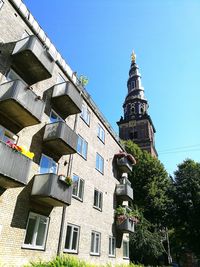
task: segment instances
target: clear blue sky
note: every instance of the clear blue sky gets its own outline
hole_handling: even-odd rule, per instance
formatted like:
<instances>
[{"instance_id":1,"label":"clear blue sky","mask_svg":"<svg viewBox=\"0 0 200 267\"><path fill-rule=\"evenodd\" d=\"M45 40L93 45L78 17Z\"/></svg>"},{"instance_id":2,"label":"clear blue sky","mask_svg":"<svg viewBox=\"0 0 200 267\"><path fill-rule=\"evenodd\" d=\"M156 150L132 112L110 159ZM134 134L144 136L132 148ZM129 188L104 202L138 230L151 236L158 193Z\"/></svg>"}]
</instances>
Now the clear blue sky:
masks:
<instances>
[{"instance_id":1,"label":"clear blue sky","mask_svg":"<svg viewBox=\"0 0 200 267\"><path fill-rule=\"evenodd\" d=\"M74 71L86 75L89 79L87 90L117 133L118 129L116 124L123 112L122 105L127 92L126 84L130 65L130 56L133 48L137 55L137 64L139 65L146 96L149 102L149 112L156 128L156 147L159 154L159 158L171 175L176 169L176 165L180 163L186 158L190 158L200 161L200 46L200 0L194 0L92 0L75 0L71 1L61 0L23 0L46 33Z\"/></svg>"}]
</instances>

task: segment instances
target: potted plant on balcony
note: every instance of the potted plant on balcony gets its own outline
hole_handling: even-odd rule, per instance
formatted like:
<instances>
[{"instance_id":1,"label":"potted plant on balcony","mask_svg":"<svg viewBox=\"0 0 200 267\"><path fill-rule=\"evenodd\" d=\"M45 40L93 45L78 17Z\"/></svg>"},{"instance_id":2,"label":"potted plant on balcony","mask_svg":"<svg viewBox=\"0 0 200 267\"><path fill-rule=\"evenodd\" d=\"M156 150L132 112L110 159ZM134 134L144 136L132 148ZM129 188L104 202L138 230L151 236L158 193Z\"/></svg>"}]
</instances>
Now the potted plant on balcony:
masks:
<instances>
[{"instance_id":1,"label":"potted plant on balcony","mask_svg":"<svg viewBox=\"0 0 200 267\"><path fill-rule=\"evenodd\" d=\"M62 174L60 175L59 176L59 180L65 183L68 187L72 185L73 181L71 177L70 176L66 176Z\"/></svg>"},{"instance_id":2,"label":"potted plant on balcony","mask_svg":"<svg viewBox=\"0 0 200 267\"><path fill-rule=\"evenodd\" d=\"M129 219L130 220L136 224L139 222L139 211L137 209L133 210L132 210L129 208L125 206L120 206L115 210L116 222L118 225L122 224L125 220Z\"/></svg>"}]
</instances>

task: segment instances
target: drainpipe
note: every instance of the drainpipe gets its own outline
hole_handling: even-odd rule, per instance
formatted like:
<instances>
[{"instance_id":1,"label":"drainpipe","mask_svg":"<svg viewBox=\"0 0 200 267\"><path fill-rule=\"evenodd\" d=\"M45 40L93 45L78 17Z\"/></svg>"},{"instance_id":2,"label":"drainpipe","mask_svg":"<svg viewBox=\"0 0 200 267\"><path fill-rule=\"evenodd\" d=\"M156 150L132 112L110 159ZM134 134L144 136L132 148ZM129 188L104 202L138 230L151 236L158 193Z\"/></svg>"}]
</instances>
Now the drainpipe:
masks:
<instances>
[{"instance_id":1,"label":"drainpipe","mask_svg":"<svg viewBox=\"0 0 200 267\"><path fill-rule=\"evenodd\" d=\"M59 238L58 242L57 255L58 257L61 253L61 247L63 238L64 230L64 225L65 221L66 213L67 206L64 206L62 211L62 215L61 222ZM67 171L67 176L71 176L72 167L73 159L73 155L71 154L70 153L69 160ZM73 129L75 133L76 132L77 126L78 114L76 114L75 118L74 127Z\"/></svg>"}]
</instances>

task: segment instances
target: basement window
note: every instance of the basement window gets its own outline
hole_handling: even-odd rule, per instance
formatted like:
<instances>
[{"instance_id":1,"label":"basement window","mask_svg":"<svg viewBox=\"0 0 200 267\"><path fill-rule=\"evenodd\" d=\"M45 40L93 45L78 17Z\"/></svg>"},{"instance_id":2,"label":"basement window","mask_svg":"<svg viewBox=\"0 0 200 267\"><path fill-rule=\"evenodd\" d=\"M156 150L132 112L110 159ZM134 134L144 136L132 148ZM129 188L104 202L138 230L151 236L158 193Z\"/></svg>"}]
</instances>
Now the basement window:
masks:
<instances>
[{"instance_id":1,"label":"basement window","mask_svg":"<svg viewBox=\"0 0 200 267\"><path fill-rule=\"evenodd\" d=\"M24 243L22 247L25 248L30 248L35 249L44 250L47 236L47 231L49 222L49 218L45 216L30 212L28 220L26 229L26 233Z\"/></svg>"},{"instance_id":2,"label":"basement window","mask_svg":"<svg viewBox=\"0 0 200 267\"><path fill-rule=\"evenodd\" d=\"M75 225L69 224L67 226L67 230L65 244L64 252L73 253L77 253L78 251L78 243L79 239L80 227Z\"/></svg>"}]
</instances>

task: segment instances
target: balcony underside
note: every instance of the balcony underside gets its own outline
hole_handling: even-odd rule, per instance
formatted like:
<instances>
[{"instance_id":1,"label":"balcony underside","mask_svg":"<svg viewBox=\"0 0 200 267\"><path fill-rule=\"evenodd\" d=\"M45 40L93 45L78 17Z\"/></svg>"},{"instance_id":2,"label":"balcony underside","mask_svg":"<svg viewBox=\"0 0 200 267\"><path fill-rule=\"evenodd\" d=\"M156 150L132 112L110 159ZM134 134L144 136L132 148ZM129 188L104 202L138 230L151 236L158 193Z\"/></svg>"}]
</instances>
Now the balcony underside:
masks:
<instances>
[{"instance_id":1,"label":"balcony underside","mask_svg":"<svg viewBox=\"0 0 200 267\"><path fill-rule=\"evenodd\" d=\"M51 101L55 110L60 114L61 114L64 119L70 115L77 114L81 112L82 104L82 98L76 88L68 81L68 82L63 83L55 85L53 88L52 97Z\"/></svg>"},{"instance_id":2,"label":"balcony underside","mask_svg":"<svg viewBox=\"0 0 200 267\"><path fill-rule=\"evenodd\" d=\"M58 175L50 173L46 173L48 174L35 175L31 195L34 200L38 202L46 205L55 207L56 206L62 206L69 205L71 204L72 188L73 187L67 187L67 185L63 182L58 179Z\"/></svg>"},{"instance_id":3,"label":"balcony underside","mask_svg":"<svg viewBox=\"0 0 200 267\"><path fill-rule=\"evenodd\" d=\"M36 56L30 50L26 50L21 52L14 55L13 56L13 60L12 65L13 69L17 72L20 77L30 85L46 79L51 78L51 74L44 66Z\"/></svg>"},{"instance_id":4,"label":"balcony underside","mask_svg":"<svg viewBox=\"0 0 200 267\"><path fill-rule=\"evenodd\" d=\"M26 182L21 180L20 182L19 180L14 178L15 177L10 177L2 174L1 172L0 174L0 187L7 189L10 188L21 187L26 185L28 183Z\"/></svg>"},{"instance_id":5,"label":"balcony underside","mask_svg":"<svg viewBox=\"0 0 200 267\"><path fill-rule=\"evenodd\" d=\"M9 99L2 102L0 100L0 122L6 126L6 128L7 128L15 132L15 131L19 131L24 128L30 126L40 123L40 120L32 114L15 100L16 99ZM5 124L4 122L5 120Z\"/></svg>"},{"instance_id":6,"label":"balcony underside","mask_svg":"<svg viewBox=\"0 0 200 267\"><path fill-rule=\"evenodd\" d=\"M77 141L78 137L76 133L64 122L60 121L55 123L49 124L46 125L43 140L43 146L45 150L49 151L49 153L53 155L54 158L60 158L61 156L76 153Z\"/></svg>"},{"instance_id":7,"label":"balcony underside","mask_svg":"<svg viewBox=\"0 0 200 267\"><path fill-rule=\"evenodd\" d=\"M13 68L20 76L26 83L30 85L49 78L52 76L52 72L54 64L54 61L50 57L40 41L38 40L36 36L29 36L19 41L17 41L12 56L12 66Z\"/></svg>"}]
</instances>

